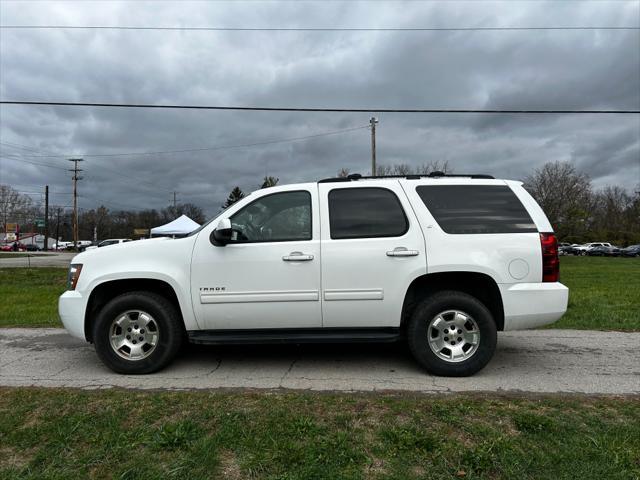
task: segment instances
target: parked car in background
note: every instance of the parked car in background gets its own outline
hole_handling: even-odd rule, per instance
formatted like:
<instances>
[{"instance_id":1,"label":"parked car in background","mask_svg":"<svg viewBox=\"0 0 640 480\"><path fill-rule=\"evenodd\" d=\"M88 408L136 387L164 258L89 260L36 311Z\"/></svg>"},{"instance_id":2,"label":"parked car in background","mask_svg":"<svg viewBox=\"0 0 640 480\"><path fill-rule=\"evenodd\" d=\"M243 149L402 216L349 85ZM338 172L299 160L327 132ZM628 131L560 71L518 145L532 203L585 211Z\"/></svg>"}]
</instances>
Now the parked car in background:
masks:
<instances>
[{"instance_id":1,"label":"parked car in background","mask_svg":"<svg viewBox=\"0 0 640 480\"><path fill-rule=\"evenodd\" d=\"M561 247L562 251L567 255L580 255L581 253L581 247L583 247L583 245L574 243L567 246Z\"/></svg>"},{"instance_id":2,"label":"parked car in background","mask_svg":"<svg viewBox=\"0 0 640 480\"><path fill-rule=\"evenodd\" d=\"M25 248L26 251L38 251L40 250L38 246L35 244L27 244Z\"/></svg>"},{"instance_id":3,"label":"parked car in background","mask_svg":"<svg viewBox=\"0 0 640 480\"><path fill-rule=\"evenodd\" d=\"M620 256L620 248L613 246L607 246L601 245L603 246L596 246L589 248L586 252L587 256Z\"/></svg>"},{"instance_id":4,"label":"parked car in background","mask_svg":"<svg viewBox=\"0 0 640 480\"><path fill-rule=\"evenodd\" d=\"M600 247L607 247L611 248L613 246L609 243L603 242L593 242L591 243L587 243L583 245L577 246L576 245L575 250L578 252L575 254L580 255L586 255L589 250L593 248Z\"/></svg>"},{"instance_id":5,"label":"parked car in background","mask_svg":"<svg viewBox=\"0 0 640 480\"><path fill-rule=\"evenodd\" d=\"M569 250L571 246L571 244L564 242L562 242L558 244L558 251L559 255L567 255L569 254Z\"/></svg>"},{"instance_id":6,"label":"parked car in background","mask_svg":"<svg viewBox=\"0 0 640 480\"><path fill-rule=\"evenodd\" d=\"M89 246L84 250L90 250L107 246L119 244L129 242L133 240L131 239L126 238L124 239L107 239L100 242L96 245Z\"/></svg>"},{"instance_id":7,"label":"parked car in background","mask_svg":"<svg viewBox=\"0 0 640 480\"><path fill-rule=\"evenodd\" d=\"M87 247L91 246L93 242L88 240L79 240L77 243L77 245L80 251L82 251L86 249Z\"/></svg>"},{"instance_id":8,"label":"parked car in background","mask_svg":"<svg viewBox=\"0 0 640 480\"><path fill-rule=\"evenodd\" d=\"M77 243L77 247L79 251L84 251L87 247L91 246L93 242L89 240L78 240ZM66 242L65 241L66 245L65 249L69 250L73 250L74 248L74 242L72 241L70 242Z\"/></svg>"},{"instance_id":9,"label":"parked car in background","mask_svg":"<svg viewBox=\"0 0 640 480\"><path fill-rule=\"evenodd\" d=\"M640 244L636 244L638 245L632 245L627 247L620 250L620 254L621 256L630 257L639 257L640 255Z\"/></svg>"},{"instance_id":10,"label":"parked car in background","mask_svg":"<svg viewBox=\"0 0 640 480\"><path fill-rule=\"evenodd\" d=\"M26 245L20 242L13 242L3 246L1 250L9 252L12 251L16 252L21 251L25 251L27 247L26 246Z\"/></svg>"}]
</instances>

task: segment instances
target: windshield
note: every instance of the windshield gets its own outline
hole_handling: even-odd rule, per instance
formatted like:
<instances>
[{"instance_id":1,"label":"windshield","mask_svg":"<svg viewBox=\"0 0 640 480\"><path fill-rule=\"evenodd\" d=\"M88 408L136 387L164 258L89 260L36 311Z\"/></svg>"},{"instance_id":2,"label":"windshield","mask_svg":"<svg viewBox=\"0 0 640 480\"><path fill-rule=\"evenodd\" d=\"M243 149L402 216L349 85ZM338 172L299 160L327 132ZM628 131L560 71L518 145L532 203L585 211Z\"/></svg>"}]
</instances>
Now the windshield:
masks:
<instances>
[{"instance_id":1,"label":"windshield","mask_svg":"<svg viewBox=\"0 0 640 480\"><path fill-rule=\"evenodd\" d=\"M198 233L207 226L216 220L228 210L233 204L218 213L211 219L206 222L199 227L188 234L187 233L186 237L189 237L197 234ZM243 198L247 198L250 194Z\"/></svg>"}]
</instances>

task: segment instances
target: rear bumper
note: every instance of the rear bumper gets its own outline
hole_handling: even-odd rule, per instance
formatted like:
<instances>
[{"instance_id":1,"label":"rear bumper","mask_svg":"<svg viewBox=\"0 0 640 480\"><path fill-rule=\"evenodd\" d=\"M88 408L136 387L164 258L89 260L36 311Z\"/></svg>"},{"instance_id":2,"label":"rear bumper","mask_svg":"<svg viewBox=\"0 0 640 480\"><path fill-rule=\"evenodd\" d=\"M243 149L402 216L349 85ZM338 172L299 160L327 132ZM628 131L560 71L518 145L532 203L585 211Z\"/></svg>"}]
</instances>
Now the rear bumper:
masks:
<instances>
[{"instance_id":1,"label":"rear bumper","mask_svg":"<svg viewBox=\"0 0 640 480\"><path fill-rule=\"evenodd\" d=\"M59 297L58 308L59 315L64 326L72 336L86 340L84 326L84 317L86 302L84 297L77 291L66 291Z\"/></svg>"},{"instance_id":2,"label":"rear bumper","mask_svg":"<svg viewBox=\"0 0 640 480\"><path fill-rule=\"evenodd\" d=\"M505 284L499 285L503 301L505 318L504 325L504 331L530 329L555 322L566 312L567 308L569 291L567 287L558 282L548 283L535 283Z\"/></svg>"}]
</instances>

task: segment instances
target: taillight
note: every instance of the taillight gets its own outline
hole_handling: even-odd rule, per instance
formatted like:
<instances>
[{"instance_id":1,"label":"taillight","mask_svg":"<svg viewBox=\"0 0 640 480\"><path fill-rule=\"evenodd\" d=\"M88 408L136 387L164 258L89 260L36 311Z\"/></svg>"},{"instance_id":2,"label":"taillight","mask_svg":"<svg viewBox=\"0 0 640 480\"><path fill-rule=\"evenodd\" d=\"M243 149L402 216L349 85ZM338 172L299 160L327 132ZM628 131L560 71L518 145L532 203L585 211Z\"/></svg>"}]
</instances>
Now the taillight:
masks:
<instances>
[{"instance_id":1,"label":"taillight","mask_svg":"<svg viewBox=\"0 0 640 480\"><path fill-rule=\"evenodd\" d=\"M543 275L542 282L555 282L559 281L559 262L557 240L555 234L551 233L540 233L540 237L542 253L542 269Z\"/></svg>"}]
</instances>

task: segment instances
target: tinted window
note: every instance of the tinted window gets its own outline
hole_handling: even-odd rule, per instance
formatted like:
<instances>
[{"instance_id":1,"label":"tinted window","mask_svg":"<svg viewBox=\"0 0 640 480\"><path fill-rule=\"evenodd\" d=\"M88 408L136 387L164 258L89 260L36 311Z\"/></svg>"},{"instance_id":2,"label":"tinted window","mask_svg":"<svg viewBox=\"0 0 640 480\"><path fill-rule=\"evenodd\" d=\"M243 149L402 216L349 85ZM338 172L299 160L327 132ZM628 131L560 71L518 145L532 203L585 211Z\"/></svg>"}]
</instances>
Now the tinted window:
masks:
<instances>
[{"instance_id":1,"label":"tinted window","mask_svg":"<svg viewBox=\"0 0 640 480\"><path fill-rule=\"evenodd\" d=\"M305 191L295 191L278 193L259 198L239 211L230 218L236 242L262 242L308 240L312 239L311 220L311 195Z\"/></svg>"},{"instance_id":2,"label":"tinted window","mask_svg":"<svg viewBox=\"0 0 640 480\"><path fill-rule=\"evenodd\" d=\"M349 188L331 190L328 196L330 224L330 234L332 239L338 239L372 237L381 237L402 236L408 229L408 222L397 196L391 190L380 188Z\"/></svg>"},{"instance_id":3,"label":"tinted window","mask_svg":"<svg viewBox=\"0 0 640 480\"><path fill-rule=\"evenodd\" d=\"M445 232L453 234L479 234L502 233L537 232L537 228L526 210L512 190L508 186L458 185L435 185L433 186L418 186L416 190L422 200L440 226Z\"/></svg>"}]
</instances>

